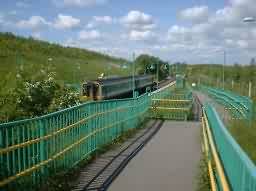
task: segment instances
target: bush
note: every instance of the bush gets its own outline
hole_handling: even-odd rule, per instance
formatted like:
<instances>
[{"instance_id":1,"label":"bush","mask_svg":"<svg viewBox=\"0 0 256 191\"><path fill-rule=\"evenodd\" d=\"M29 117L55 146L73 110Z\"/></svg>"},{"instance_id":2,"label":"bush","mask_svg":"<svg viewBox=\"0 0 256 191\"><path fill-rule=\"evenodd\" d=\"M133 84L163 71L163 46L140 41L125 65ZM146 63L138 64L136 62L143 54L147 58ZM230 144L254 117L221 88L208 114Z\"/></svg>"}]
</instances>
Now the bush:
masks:
<instances>
[{"instance_id":1,"label":"bush","mask_svg":"<svg viewBox=\"0 0 256 191\"><path fill-rule=\"evenodd\" d=\"M14 88L8 91L0 91L1 100L0 105L1 122L6 122L11 120L15 120L39 116L55 111L74 106L79 104L79 94L72 89L58 84L55 78L54 68L49 65L43 65L37 66L39 70L32 75L27 72L33 70L24 69L24 65L21 65L18 69L17 76L17 80L16 84ZM4 90L5 82L1 84L1 90ZM26 67L34 68L34 64L33 64Z\"/></svg>"}]
</instances>

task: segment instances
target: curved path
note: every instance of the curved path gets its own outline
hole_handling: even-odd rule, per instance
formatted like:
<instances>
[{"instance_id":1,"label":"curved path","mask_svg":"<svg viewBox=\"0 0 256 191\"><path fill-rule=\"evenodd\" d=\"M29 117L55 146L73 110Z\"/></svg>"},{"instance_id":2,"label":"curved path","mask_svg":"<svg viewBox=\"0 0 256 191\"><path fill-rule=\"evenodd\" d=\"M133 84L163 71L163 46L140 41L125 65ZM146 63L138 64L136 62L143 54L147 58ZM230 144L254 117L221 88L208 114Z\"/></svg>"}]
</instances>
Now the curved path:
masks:
<instances>
[{"instance_id":1,"label":"curved path","mask_svg":"<svg viewBox=\"0 0 256 191\"><path fill-rule=\"evenodd\" d=\"M183 191L192 191L196 189L196 177L198 173L198 166L201 154L200 147L201 149L200 140L200 123L196 122L166 122L155 136L143 149L135 158L130 161L130 162L107 190L114 191L144 191L168 190Z\"/></svg>"}]
</instances>

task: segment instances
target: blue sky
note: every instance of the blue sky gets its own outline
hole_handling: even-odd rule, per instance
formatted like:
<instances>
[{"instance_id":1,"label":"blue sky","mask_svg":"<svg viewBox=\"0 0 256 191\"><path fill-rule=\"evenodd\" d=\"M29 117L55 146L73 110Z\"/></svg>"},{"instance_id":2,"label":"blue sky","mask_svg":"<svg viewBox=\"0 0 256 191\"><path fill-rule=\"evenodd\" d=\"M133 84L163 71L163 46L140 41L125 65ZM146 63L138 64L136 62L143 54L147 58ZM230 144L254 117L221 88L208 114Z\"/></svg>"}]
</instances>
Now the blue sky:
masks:
<instances>
[{"instance_id":1,"label":"blue sky","mask_svg":"<svg viewBox=\"0 0 256 191\"><path fill-rule=\"evenodd\" d=\"M238 62L242 64L247 64L251 58L256 55L256 24L252 23L242 23L244 17L256 17L256 4L255 0L179 0L157 0L126 0L43 0L10 0L0 2L0 31L7 32L11 32L23 36L32 36L39 39L59 43L65 46L72 46L90 49L113 55L130 59L133 52L137 55L144 53L150 54L172 62L179 61L185 61L189 63L222 63L224 49L228 55L228 62L231 64Z\"/></svg>"}]
</instances>

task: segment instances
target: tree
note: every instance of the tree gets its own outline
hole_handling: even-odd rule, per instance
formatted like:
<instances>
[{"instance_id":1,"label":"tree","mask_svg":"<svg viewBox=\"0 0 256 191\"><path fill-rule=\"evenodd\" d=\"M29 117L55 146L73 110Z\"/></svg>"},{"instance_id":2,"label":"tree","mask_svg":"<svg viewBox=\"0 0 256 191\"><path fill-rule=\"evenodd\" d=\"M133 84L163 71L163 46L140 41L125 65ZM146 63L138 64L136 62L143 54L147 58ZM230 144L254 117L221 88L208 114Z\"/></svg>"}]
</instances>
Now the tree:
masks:
<instances>
[{"instance_id":1,"label":"tree","mask_svg":"<svg viewBox=\"0 0 256 191\"><path fill-rule=\"evenodd\" d=\"M141 74L151 74L156 76L157 75L157 71L159 71L159 80L163 80L165 78L169 75L169 66L168 62L165 62L160 59L160 58L144 54L137 57L137 59L135 61L136 65L138 68L138 73Z\"/></svg>"}]
</instances>

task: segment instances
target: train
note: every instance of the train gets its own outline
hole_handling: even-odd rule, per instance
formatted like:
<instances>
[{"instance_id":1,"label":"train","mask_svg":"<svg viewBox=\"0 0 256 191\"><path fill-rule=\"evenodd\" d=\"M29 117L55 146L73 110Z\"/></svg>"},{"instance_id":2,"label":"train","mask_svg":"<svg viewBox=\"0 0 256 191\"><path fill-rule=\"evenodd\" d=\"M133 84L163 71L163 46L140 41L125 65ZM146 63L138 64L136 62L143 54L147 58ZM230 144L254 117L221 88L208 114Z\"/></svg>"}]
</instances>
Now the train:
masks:
<instances>
[{"instance_id":1,"label":"train","mask_svg":"<svg viewBox=\"0 0 256 191\"><path fill-rule=\"evenodd\" d=\"M133 76L121 77L104 78L95 80L93 81L87 81L83 83L82 88L82 95L94 100L104 100L116 98L120 98L129 97L132 95L133 89L134 88L137 92L142 93L153 90L156 86L156 82L154 80L154 76L152 75L137 75L135 76L134 77L134 86L133 83Z\"/></svg>"}]
</instances>

